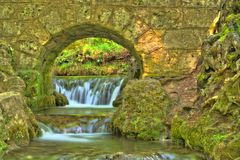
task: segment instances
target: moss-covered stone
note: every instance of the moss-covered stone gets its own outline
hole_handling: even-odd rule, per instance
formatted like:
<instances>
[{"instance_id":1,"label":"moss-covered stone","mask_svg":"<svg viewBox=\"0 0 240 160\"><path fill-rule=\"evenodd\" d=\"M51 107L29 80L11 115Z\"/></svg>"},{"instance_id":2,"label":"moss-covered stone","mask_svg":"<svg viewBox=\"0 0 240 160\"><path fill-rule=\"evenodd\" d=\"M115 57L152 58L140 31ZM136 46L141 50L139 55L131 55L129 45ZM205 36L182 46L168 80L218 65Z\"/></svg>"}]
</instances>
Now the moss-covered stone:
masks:
<instances>
[{"instance_id":1,"label":"moss-covered stone","mask_svg":"<svg viewBox=\"0 0 240 160\"><path fill-rule=\"evenodd\" d=\"M7 143L9 146L20 145L27 145L30 141L32 139L40 134L40 131L34 116L30 109L27 106L24 100L24 98L20 93L14 92L6 92L0 94L0 127L1 125L0 134L0 152L7 148Z\"/></svg>"},{"instance_id":2,"label":"moss-covered stone","mask_svg":"<svg viewBox=\"0 0 240 160\"><path fill-rule=\"evenodd\" d=\"M214 155L215 159L223 160L234 159L239 159L240 157L240 152L239 154L240 148L240 134L234 134L236 135L231 135L227 140L223 142L218 144L215 148L213 152L213 157Z\"/></svg>"},{"instance_id":3,"label":"moss-covered stone","mask_svg":"<svg viewBox=\"0 0 240 160\"><path fill-rule=\"evenodd\" d=\"M202 92L197 102L194 107L196 109L189 111L182 111L181 114L175 116L173 120L171 134L174 141L179 142L184 142L185 145L191 148L198 149L207 153L214 159L219 160L224 160L239 159L240 157L239 139L240 135L240 122L239 124L240 111L240 50L239 46L240 42L240 36L239 32L240 24L240 16L234 12L235 13L225 17L225 21L220 21L222 26L220 32L210 37L204 42L202 50L202 57L203 61L201 70L198 77L199 90ZM232 2L232 5L240 1L232 1L230 0L226 3Z\"/></svg>"},{"instance_id":4,"label":"moss-covered stone","mask_svg":"<svg viewBox=\"0 0 240 160\"><path fill-rule=\"evenodd\" d=\"M2 155L1 152L2 153L7 150L8 146L3 140L0 140L0 152L0 156Z\"/></svg>"},{"instance_id":5,"label":"moss-covered stone","mask_svg":"<svg viewBox=\"0 0 240 160\"><path fill-rule=\"evenodd\" d=\"M192 148L192 149L203 150L207 153L213 156L213 151L215 147L228 138L228 134L230 134L232 125L231 124L233 119L222 116L218 114L219 113L215 111L213 112L209 112L209 110L205 110L198 113L200 115L195 114L190 116L192 118L188 118L179 116L175 116L173 120L172 130L171 131L171 135L174 140L178 142L184 142L186 146Z\"/></svg>"},{"instance_id":6,"label":"moss-covered stone","mask_svg":"<svg viewBox=\"0 0 240 160\"><path fill-rule=\"evenodd\" d=\"M120 134L127 137L140 139L147 140L156 140L162 138L166 138L167 129L164 123L167 113L171 106L171 102L168 96L162 87L159 81L151 79L145 80L132 80L128 82L126 86L123 90L121 97L121 103L113 117L113 126L115 133L120 132Z\"/></svg>"},{"instance_id":7,"label":"moss-covered stone","mask_svg":"<svg viewBox=\"0 0 240 160\"><path fill-rule=\"evenodd\" d=\"M2 40L0 40L0 62L1 60L0 67L0 71L5 73L9 75L13 75L15 74L14 69L12 66L13 62L13 55L14 57L13 49L9 44Z\"/></svg>"},{"instance_id":8,"label":"moss-covered stone","mask_svg":"<svg viewBox=\"0 0 240 160\"><path fill-rule=\"evenodd\" d=\"M55 91L53 94L55 97L56 106L65 106L69 104L67 97L62 94L59 93Z\"/></svg>"},{"instance_id":9,"label":"moss-covered stone","mask_svg":"<svg viewBox=\"0 0 240 160\"><path fill-rule=\"evenodd\" d=\"M40 110L45 108L54 107L56 106L56 101L55 96L51 95L53 96L40 96L36 97L30 102L34 103L31 105L36 106L38 107L33 109L35 110Z\"/></svg>"},{"instance_id":10,"label":"moss-covered stone","mask_svg":"<svg viewBox=\"0 0 240 160\"><path fill-rule=\"evenodd\" d=\"M25 96L28 97L34 97L39 95L40 89L39 87L40 73L34 70L22 70L18 72L18 75L25 81L26 85Z\"/></svg>"}]
</instances>

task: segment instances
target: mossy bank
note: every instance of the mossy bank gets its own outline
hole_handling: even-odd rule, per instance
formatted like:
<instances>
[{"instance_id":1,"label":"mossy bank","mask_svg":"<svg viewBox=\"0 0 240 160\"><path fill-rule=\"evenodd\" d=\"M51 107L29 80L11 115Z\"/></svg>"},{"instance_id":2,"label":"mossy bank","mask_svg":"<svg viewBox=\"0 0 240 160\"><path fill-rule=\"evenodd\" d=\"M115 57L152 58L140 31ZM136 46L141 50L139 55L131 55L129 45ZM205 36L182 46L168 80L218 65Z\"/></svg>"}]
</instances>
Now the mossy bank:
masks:
<instances>
[{"instance_id":1,"label":"mossy bank","mask_svg":"<svg viewBox=\"0 0 240 160\"><path fill-rule=\"evenodd\" d=\"M240 159L240 123L239 119L240 115L240 56L240 36L239 32L240 26L240 17L238 12L239 10L239 1L230 2L229 0L226 5L234 5L230 9L222 11L227 15L222 14L222 21L219 27L219 32L206 39L202 47L202 58L203 62L198 77L199 90L200 94L199 98L195 105L195 108L190 111L183 111L174 117L171 133L174 140L180 142L182 142L187 146L193 149L197 149L206 152L213 158L217 160L223 160Z\"/></svg>"}]
</instances>

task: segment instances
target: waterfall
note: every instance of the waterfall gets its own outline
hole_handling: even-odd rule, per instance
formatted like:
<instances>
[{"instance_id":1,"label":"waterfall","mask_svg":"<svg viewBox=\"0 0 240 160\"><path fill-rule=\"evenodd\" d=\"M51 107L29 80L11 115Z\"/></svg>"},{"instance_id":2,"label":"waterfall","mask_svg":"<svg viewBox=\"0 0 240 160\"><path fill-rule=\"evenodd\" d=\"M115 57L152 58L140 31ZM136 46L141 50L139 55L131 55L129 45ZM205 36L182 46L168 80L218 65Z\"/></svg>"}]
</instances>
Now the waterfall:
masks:
<instances>
[{"instance_id":1,"label":"waterfall","mask_svg":"<svg viewBox=\"0 0 240 160\"><path fill-rule=\"evenodd\" d=\"M38 125L42 132L42 134L52 134L53 132L51 128L43 123L39 122L38 121Z\"/></svg>"},{"instance_id":2,"label":"waterfall","mask_svg":"<svg viewBox=\"0 0 240 160\"><path fill-rule=\"evenodd\" d=\"M107 77L101 78L103 77L89 78L81 78L81 77L77 79L76 78L72 79L66 78L54 78L53 82L55 86L55 90L59 93L60 93L66 96L69 102L69 106L74 107L112 107L112 103L117 97L120 91L122 83L123 83L124 79L120 77Z\"/></svg>"},{"instance_id":3,"label":"waterfall","mask_svg":"<svg viewBox=\"0 0 240 160\"><path fill-rule=\"evenodd\" d=\"M38 122L38 124L42 132L42 136L38 138L40 139L38 140L56 141L60 141L77 142L86 142L88 141L88 137L93 137L103 135L107 135L111 134L110 122L110 118L95 118L93 119L89 119L83 123L83 122L73 126L69 127L66 123L64 128L59 128L50 124L47 125L40 122Z\"/></svg>"}]
</instances>

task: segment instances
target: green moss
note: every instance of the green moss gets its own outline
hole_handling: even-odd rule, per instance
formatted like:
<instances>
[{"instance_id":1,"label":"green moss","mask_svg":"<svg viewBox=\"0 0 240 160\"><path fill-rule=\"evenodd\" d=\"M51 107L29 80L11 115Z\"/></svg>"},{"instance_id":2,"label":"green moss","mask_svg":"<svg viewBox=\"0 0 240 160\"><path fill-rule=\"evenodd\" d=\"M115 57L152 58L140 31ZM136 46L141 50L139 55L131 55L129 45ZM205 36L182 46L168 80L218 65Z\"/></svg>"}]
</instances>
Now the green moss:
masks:
<instances>
[{"instance_id":1,"label":"green moss","mask_svg":"<svg viewBox=\"0 0 240 160\"><path fill-rule=\"evenodd\" d=\"M8 148L8 145L2 140L0 140L0 154Z\"/></svg>"},{"instance_id":2,"label":"green moss","mask_svg":"<svg viewBox=\"0 0 240 160\"><path fill-rule=\"evenodd\" d=\"M231 14L226 18L226 22L221 31L219 34L220 36L220 41L222 42L226 39L227 35L231 32L236 32L240 33L240 15L238 14ZM235 28L229 28L228 26L229 24L234 25L234 27ZM235 27L236 25L237 27L236 29Z\"/></svg>"},{"instance_id":3,"label":"green moss","mask_svg":"<svg viewBox=\"0 0 240 160\"><path fill-rule=\"evenodd\" d=\"M223 87L217 100L212 106L210 104L209 108L202 109L201 111L196 112L188 118L183 116L175 116L172 127L171 134L174 141L179 142L183 141L185 145L191 148L194 148L202 150L210 155L216 159L220 155L224 154L224 156L218 159L225 159L223 158L229 159L230 155L235 158L237 158L236 153L239 153L239 150L233 149L235 151L229 151L231 147L230 145L233 138L230 137L234 134L234 130L238 132L239 128L235 126L235 121L235 117L239 117L239 112L234 112L238 107L234 104L229 102L229 100L226 95L230 95L238 93L236 89L236 82L234 83L225 84L225 87ZM228 151L220 152L218 147L224 147Z\"/></svg>"},{"instance_id":4,"label":"green moss","mask_svg":"<svg viewBox=\"0 0 240 160\"><path fill-rule=\"evenodd\" d=\"M56 106L64 106L69 104L68 99L66 98L67 97L57 92L54 92L53 94L55 97Z\"/></svg>"},{"instance_id":5,"label":"green moss","mask_svg":"<svg viewBox=\"0 0 240 160\"><path fill-rule=\"evenodd\" d=\"M226 26L224 26L222 30L219 34L220 34L220 39L219 39L222 43L226 38L227 36L230 32L229 28Z\"/></svg>"},{"instance_id":6,"label":"green moss","mask_svg":"<svg viewBox=\"0 0 240 160\"><path fill-rule=\"evenodd\" d=\"M156 80L148 79L150 80L139 80L129 81L123 91L121 96L118 109L113 117L113 123L114 129L120 132L123 136L146 140L157 140L161 138L166 138L166 131L167 129L164 123L167 113L167 112L171 107L171 102L168 96L165 92L161 86L160 82Z\"/></svg>"},{"instance_id":7,"label":"green moss","mask_svg":"<svg viewBox=\"0 0 240 160\"><path fill-rule=\"evenodd\" d=\"M237 134L229 136L229 138L224 141L228 142L226 143L223 142L218 144L214 150L213 155L215 158L216 159L223 160L227 159L225 160L232 159L239 159L240 157L239 150L240 152L240 134Z\"/></svg>"},{"instance_id":8,"label":"green moss","mask_svg":"<svg viewBox=\"0 0 240 160\"><path fill-rule=\"evenodd\" d=\"M38 71L34 70L22 70L18 72L18 74L24 81L26 85L26 88L24 94L27 98L27 103L30 108L35 108L37 107L36 100L38 96L40 96L41 91L40 86L40 73Z\"/></svg>"},{"instance_id":9,"label":"green moss","mask_svg":"<svg viewBox=\"0 0 240 160\"><path fill-rule=\"evenodd\" d=\"M22 70L18 72L18 75L25 81L26 85L25 96L30 97L32 97L40 95L40 87L39 89L40 81L39 83L40 79L40 73L38 71L32 70Z\"/></svg>"},{"instance_id":10,"label":"green moss","mask_svg":"<svg viewBox=\"0 0 240 160\"><path fill-rule=\"evenodd\" d=\"M35 106L37 107L31 109L35 110L40 110L45 108L54 107L56 106L56 101L54 96L52 96L54 95L50 96L42 95L44 96L40 96L36 97L29 102L33 103L30 105Z\"/></svg>"}]
</instances>

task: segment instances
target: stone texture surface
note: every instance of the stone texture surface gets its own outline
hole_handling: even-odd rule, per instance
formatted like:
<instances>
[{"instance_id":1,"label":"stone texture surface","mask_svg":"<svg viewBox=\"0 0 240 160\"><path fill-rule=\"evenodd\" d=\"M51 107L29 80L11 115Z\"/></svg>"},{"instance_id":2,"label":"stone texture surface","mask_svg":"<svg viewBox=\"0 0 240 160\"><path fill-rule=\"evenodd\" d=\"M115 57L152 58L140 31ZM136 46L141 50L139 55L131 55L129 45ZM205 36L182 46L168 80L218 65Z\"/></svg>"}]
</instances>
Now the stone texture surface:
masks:
<instances>
[{"instance_id":1,"label":"stone texture surface","mask_svg":"<svg viewBox=\"0 0 240 160\"><path fill-rule=\"evenodd\" d=\"M1 58L0 65L0 154L9 147L13 147L17 145L25 145L29 143L32 138L36 137L39 133L38 126L34 116L30 109L27 106L26 101L26 97L22 96L26 93L26 86L24 80L20 78L17 74L15 70L15 66L16 62L14 59L15 55L16 54L11 46L5 41L0 41L0 60Z\"/></svg>"},{"instance_id":2,"label":"stone texture surface","mask_svg":"<svg viewBox=\"0 0 240 160\"><path fill-rule=\"evenodd\" d=\"M161 30L166 31L166 35L157 33L152 35L154 37L158 37L162 45L163 49L167 48L188 49L197 49L200 45L202 39L206 37L206 34L198 34L198 32L204 32L215 17L219 4L219 0L211 1L197 1L193 0L189 1L185 0L181 1L180 0L174 1L170 0L164 1L148 0L144 1L140 0L112 1L106 0L108 1L64 1L61 3L57 3L57 1L44 0L36 0L34 1L0 1L0 23L1 21L0 35L10 37L15 45L14 49L21 51L19 54L27 54L36 58L40 58L41 48L45 44L58 33L72 26L80 25L86 23L94 24L104 26L111 31L113 30L122 35L134 45L141 45L142 48L154 48L159 47L158 43L154 43L152 38L147 39L148 43L142 43L141 40L137 41L146 27L136 28L137 21L144 22L145 26L151 27L154 32ZM21 56L20 61L25 61L26 56ZM23 63L19 63L20 67L27 68ZM148 74L152 74L151 69L147 70ZM157 74L162 75L161 69ZM144 50L141 54L147 54ZM153 45L148 46L149 42Z\"/></svg>"},{"instance_id":3,"label":"stone texture surface","mask_svg":"<svg viewBox=\"0 0 240 160\"><path fill-rule=\"evenodd\" d=\"M171 133L173 140L180 142L193 149L199 149L210 155L214 159L219 160L240 159L240 109L240 46L239 48L240 40L239 32L240 24L240 16L239 12L240 6L239 0L227 0L226 3L226 8L223 8L222 12L222 16L216 32L204 41L202 48L201 63L199 63L199 70L197 78L197 85L199 95L192 107L183 107L179 113L172 119ZM186 99L184 95L185 90L182 90L182 96ZM191 99L195 97L188 97Z\"/></svg>"},{"instance_id":4,"label":"stone texture surface","mask_svg":"<svg viewBox=\"0 0 240 160\"><path fill-rule=\"evenodd\" d=\"M144 80L132 80L128 82L126 86L123 90L121 95L114 104L117 110L114 114L112 119L113 123L113 127L115 134L120 134L129 138L134 138L146 140L154 140L165 139L169 137L168 132L167 126L165 124L166 119L168 112L171 109L172 105L170 98L161 85L159 81L152 79L146 79Z\"/></svg>"},{"instance_id":5,"label":"stone texture surface","mask_svg":"<svg viewBox=\"0 0 240 160\"><path fill-rule=\"evenodd\" d=\"M10 43L15 51L15 63L14 68L21 71L30 71L38 72L40 76L42 86L39 87L39 93L43 96L51 96L52 92L50 86L43 87L47 84L52 80L49 76L53 62L63 48L78 39L89 37L102 37L111 39L127 48L138 61L139 68L141 69L144 77L174 77L191 73L195 67L197 59L199 58L199 49L203 40L207 35L208 27L216 15L220 4L220 0L166 0L162 1L156 0L74 0L65 0L60 3L56 0L22 0L16 1L0 0L0 37ZM3 65L7 66L7 62ZM0 70L4 68L0 66Z\"/></svg>"},{"instance_id":6,"label":"stone texture surface","mask_svg":"<svg viewBox=\"0 0 240 160\"><path fill-rule=\"evenodd\" d=\"M20 93L14 92L3 92L5 93L0 93L0 127L1 125L0 134L1 136L0 141L5 143L9 145L27 145L32 138L36 137L39 133L37 122L34 117L33 113L30 110L26 105L24 98ZM3 150L6 145L2 144L0 146L0 151Z\"/></svg>"}]
</instances>

